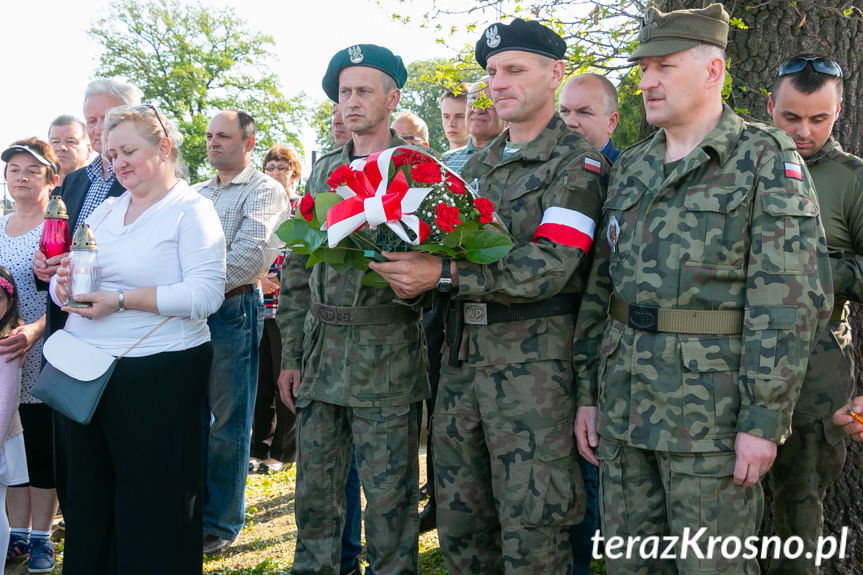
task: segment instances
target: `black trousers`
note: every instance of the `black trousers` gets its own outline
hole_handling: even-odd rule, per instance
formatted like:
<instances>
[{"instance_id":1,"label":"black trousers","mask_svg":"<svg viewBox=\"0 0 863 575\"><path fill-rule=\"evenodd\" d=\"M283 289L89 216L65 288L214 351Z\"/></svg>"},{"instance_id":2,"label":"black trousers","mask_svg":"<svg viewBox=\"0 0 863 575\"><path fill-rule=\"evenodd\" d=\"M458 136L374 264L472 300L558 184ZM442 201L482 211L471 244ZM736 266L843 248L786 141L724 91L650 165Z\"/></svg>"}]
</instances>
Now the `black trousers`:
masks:
<instances>
[{"instance_id":1,"label":"black trousers","mask_svg":"<svg viewBox=\"0 0 863 575\"><path fill-rule=\"evenodd\" d=\"M296 458L296 417L281 401L277 384L278 376L280 372L282 348L280 332L275 319L265 319L259 354L259 376L254 409L250 455L259 459L273 458L284 463L294 462Z\"/></svg>"},{"instance_id":2,"label":"black trousers","mask_svg":"<svg viewBox=\"0 0 863 575\"><path fill-rule=\"evenodd\" d=\"M212 345L208 343L187 350L119 360L90 425L81 425L61 416L56 416L67 464L64 508L66 531L63 571L65 575L189 575L202 572L202 477L201 470L202 412L212 355Z\"/></svg>"}]
</instances>

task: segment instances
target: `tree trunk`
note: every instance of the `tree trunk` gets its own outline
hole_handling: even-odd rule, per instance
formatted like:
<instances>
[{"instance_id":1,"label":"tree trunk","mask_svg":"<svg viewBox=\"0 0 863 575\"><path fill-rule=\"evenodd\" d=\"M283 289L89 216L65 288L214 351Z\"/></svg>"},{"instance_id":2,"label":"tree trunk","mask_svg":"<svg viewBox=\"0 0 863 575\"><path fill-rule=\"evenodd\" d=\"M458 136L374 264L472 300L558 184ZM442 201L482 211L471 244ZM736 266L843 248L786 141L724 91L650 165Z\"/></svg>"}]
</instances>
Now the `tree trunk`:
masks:
<instances>
[{"instance_id":1,"label":"tree trunk","mask_svg":"<svg viewBox=\"0 0 863 575\"><path fill-rule=\"evenodd\" d=\"M863 156L863 48L857 45L863 36L863 13L861 0L844 1L834 0L768 0L745 2L731 0L722 2L733 18L741 20L747 29L732 26L727 51L733 87L728 102L747 119L770 122L766 109L767 95L779 65L790 56L803 52L816 52L835 59L842 65L845 73L845 90L841 115L834 128L834 135L846 151ZM845 560L831 561L822 566L822 574L852 575L863 572L863 502L858 498L863 492L863 445L849 441L848 456L842 474L833 487L828 490L825 506L824 535L840 536L843 525L849 528L848 545ZM862 394L863 355L859 338L863 331L863 308L855 305L850 319L855 336L854 345L858 394ZM685 8L702 8L711 2L697 0L660 0L655 4L663 11ZM763 531L768 534L774 531L768 502ZM847 9L852 10L848 16L842 13Z\"/></svg>"}]
</instances>

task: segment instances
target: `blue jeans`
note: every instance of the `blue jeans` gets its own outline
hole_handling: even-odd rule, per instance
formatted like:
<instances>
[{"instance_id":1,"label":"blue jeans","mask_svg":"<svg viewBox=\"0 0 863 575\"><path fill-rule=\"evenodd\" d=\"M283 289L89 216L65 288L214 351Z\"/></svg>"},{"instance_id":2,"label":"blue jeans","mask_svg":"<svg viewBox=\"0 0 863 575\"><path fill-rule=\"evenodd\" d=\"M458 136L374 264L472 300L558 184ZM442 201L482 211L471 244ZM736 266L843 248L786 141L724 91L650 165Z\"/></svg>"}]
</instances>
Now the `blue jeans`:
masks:
<instances>
[{"instance_id":1,"label":"blue jeans","mask_svg":"<svg viewBox=\"0 0 863 575\"><path fill-rule=\"evenodd\" d=\"M207 462L207 498L204 510L204 532L229 540L236 539L244 523L244 499L249 457L251 425L256 394L258 367L258 342L257 319L260 303L257 293L253 290L226 299L218 311L208 318L214 352L207 397L211 416L209 428Z\"/></svg>"},{"instance_id":2,"label":"blue jeans","mask_svg":"<svg viewBox=\"0 0 863 575\"><path fill-rule=\"evenodd\" d=\"M574 563L573 575L588 575L592 556L593 541L591 540L599 526L598 505L598 468L579 455L579 460L586 496L586 508L584 517L581 523L570 526L570 539Z\"/></svg>"},{"instance_id":3,"label":"blue jeans","mask_svg":"<svg viewBox=\"0 0 863 575\"><path fill-rule=\"evenodd\" d=\"M340 568L343 573L349 571L354 565L357 558L362 551L361 538L361 524L362 518L361 511L360 484L355 451L354 450L345 488L346 506L346 520L342 536L341 559ZM367 568L366 573L372 574Z\"/></svg>"}]
</instances>

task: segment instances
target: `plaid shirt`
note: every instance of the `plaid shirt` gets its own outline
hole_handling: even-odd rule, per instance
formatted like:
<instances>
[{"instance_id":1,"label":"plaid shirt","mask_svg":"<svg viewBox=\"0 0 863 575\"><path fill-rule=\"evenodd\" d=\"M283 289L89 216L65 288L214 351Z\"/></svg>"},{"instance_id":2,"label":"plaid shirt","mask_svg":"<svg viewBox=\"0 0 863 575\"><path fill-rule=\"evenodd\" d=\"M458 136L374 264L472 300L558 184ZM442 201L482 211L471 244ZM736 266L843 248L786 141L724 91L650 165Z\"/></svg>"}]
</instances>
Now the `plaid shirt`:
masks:
<instances>
[{"instance_id":1,"label":"plaid shirt","mask_svg":"<svg viewBox=\"0 0 863 575\"><path fill-rule=\"evenodd\" d=\"M470 157L478 150L472 143L472 139L469 138L467 144L464 146L442 154L441 158L444 164L451 170L460 175L464 166Z\"/></svg>"},{"instance_id":2,"label":"plaid shirt","mask_svg":"<svg viewBox=\"0 0 863 575\"><path fill-rule=\"evenodd\" d=\"M100 154L91 162L86 167L86 172L91 184L87 192L77 220L80 223L84 223L89 215L105 200L111 187L116 180L112 165L108 161L108 179L103 178L102 158Z\"/></svg>"},{"instance_id":3,"label":"plaid shirt","mask_svg":"<svg viewBox=\"0 0 863 575\"><path fill-rule=\"evenodd\" d=\"M280 183L260 172L250 163L230 182L221 185L216 176L208 182L197 184L195 189L212 202L221 220L226 242L226 293L242 285L253 285L268 269L277 256L282 243L275 234L275 230L289 215L288 197Z\"/></svg>"}]
</instances>

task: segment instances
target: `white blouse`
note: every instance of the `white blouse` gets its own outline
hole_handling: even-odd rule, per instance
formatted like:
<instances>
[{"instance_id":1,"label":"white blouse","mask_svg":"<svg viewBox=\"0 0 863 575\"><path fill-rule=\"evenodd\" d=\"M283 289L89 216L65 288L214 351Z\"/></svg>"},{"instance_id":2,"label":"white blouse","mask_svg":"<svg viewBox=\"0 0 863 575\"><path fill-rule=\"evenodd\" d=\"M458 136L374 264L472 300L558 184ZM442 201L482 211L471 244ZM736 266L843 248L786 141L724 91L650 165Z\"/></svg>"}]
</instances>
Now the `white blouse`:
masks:
<instances>
[{"instance_id":1,"label":"white blouse","mask_svg":"<svg viewBox=\"0 0 863 575\"><path fill-rule=\"evenodd\" d=\"M162 352L189 349L211 340L206 318L218 310L224 300L225 266L225 241L220 220L211 202L195 192L181 180L161 200L150 206L132 223L125 225L123 221L132 195L127 191L119 197L106 199L87 219L96 239L101 275L100 291L128 290L156 286L158 314L136 310L117 312L96 320L89 320L77 314L70 314L66 329L78 337L113 355L120 355L167 316L174 316L129 353L128 357L140 357ZM55 275L51 283L51 298L60 306L55 289L57 280Z\"/></svg>"}]
</instances>

